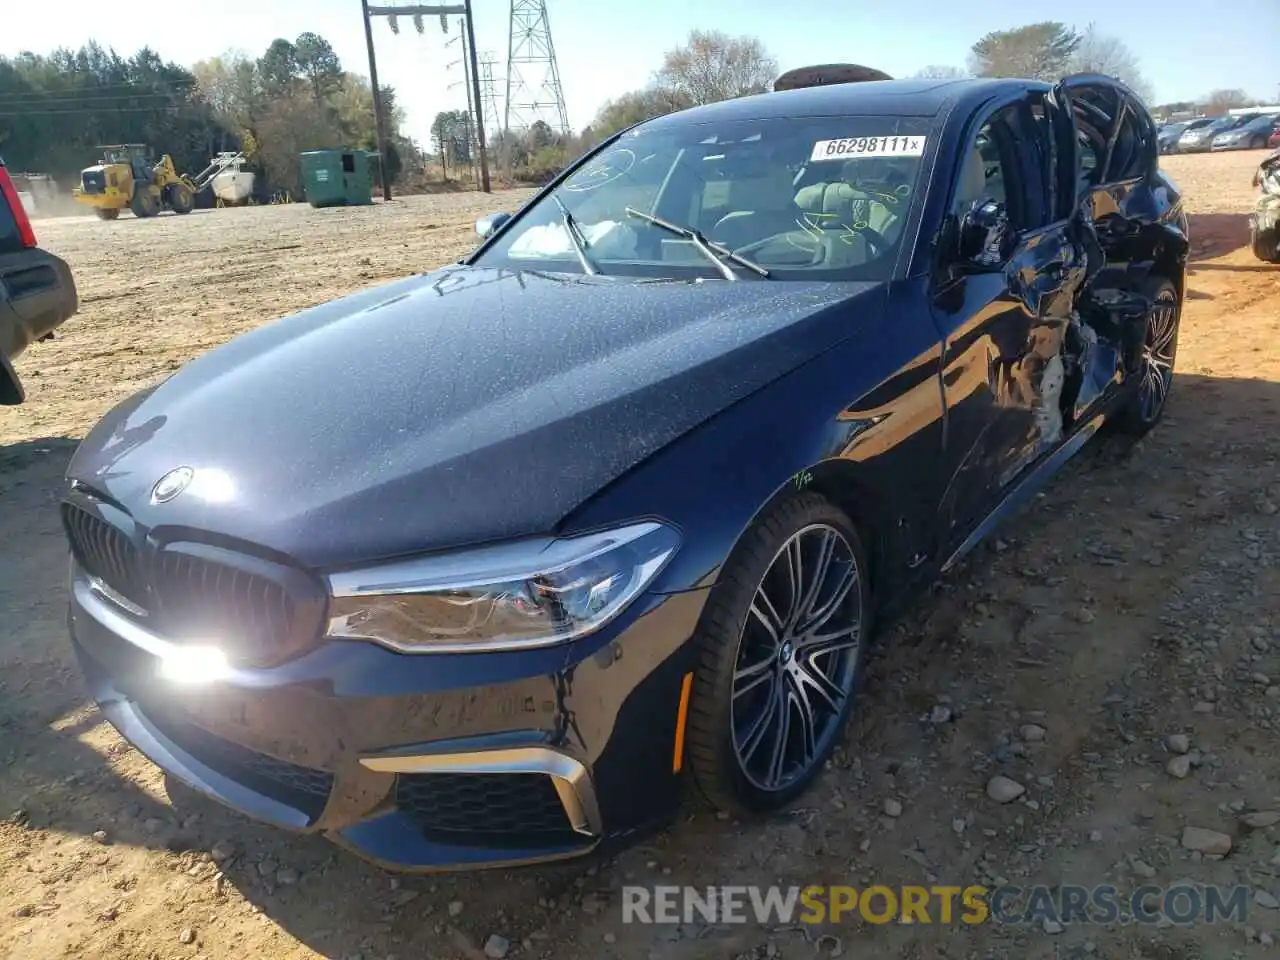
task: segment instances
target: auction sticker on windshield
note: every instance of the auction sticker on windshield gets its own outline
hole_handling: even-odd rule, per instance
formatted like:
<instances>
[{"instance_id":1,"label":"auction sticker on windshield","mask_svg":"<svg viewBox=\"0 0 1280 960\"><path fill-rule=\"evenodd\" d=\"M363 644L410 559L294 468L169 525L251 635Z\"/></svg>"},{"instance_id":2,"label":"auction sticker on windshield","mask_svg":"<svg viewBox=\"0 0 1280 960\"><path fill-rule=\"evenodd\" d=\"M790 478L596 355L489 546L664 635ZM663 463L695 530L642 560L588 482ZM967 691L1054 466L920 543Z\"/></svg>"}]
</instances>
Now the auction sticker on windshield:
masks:
<instances>
[{"instance_id":1,"label":"auction sticker on windshield","mask_svg":"<svg viewBox=\"0 0 1280 960\"><path fill-rule=\"evenodd\" d=\"M816 142L811 153L810 162L851 159L861 157L911 157L923 155L926 140L924 136L900 136L887 136L858 137L820 141Z\"/></svg>"}]
</instances>

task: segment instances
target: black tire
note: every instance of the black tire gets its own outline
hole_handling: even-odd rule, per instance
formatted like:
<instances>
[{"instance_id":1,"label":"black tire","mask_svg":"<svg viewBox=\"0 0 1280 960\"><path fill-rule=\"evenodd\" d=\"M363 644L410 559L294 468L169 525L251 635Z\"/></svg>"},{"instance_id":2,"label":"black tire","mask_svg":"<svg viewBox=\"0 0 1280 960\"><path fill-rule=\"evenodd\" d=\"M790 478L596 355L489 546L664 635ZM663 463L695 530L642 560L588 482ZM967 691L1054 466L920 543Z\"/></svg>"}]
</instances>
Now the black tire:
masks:
<instances>
[{"instance_id":1,"label":"black tire","mask_svg":"<svg viewBox=\"0 0 1280 960\"><path fill-rule=\"evenodd\" d=\"M134 194L129 207L137 218L146 218L156 216L159 212L159 198L148 189L137 189Z\"/></svg>"},{"instance_id":2,"label":"black tire","mask_svg":"<svg viewBox=\"0 0 1280 960\"><path fill-rule=\"evenodd\" d=\"M1280 229L1273 226L1259 231L1255 226L1251 230L1251 248L1255 257L1264 262L1276 264L1280 262Z\"/></svg>"},{"instance_id":3,"label":"black tire","mask_svg":"<svg viewBox=\"0 0 1280 960\"><path fill-rule=\"evenodd\" d=\"M115 208L97 208L95 212L98 218L105 221L113 221L118 219L120 211Z\"/></svg>"},{"instance_id":4,"label":"black tire","mask_svg":"<svg viewBox=\"0 0 1280 960\"><path fill-rule=\"evenodd\" d=\"M1163 413L1172 384L1180 322L1181 300L1172 281L1162 276L1150 275L1139 292L1151 301L1144 333L1141 362L1134 376L1138 381L1125 407L1118 413L1115 424L1124 433L1136 438L1145 435L1159 420Z\"/></svg>"},{"instance_id":5,"label":"black tire","mask_svg":"<svg viewBox=\"0 0 1280 960\"><path fill-rule=\"evenodd\" d=\"M687 754L694 783L702 795L715 807L747 815L771 811L788 805L808 789L842 737L862 674L871 629L872 609L867 558L856 528L846 514L818 494L803 492L778 503L748 531L726 564L703 612L696 638L699 650L686 731ZM776 566L790 560L793 543L803 555L807 541L824 549L827 535L834 534L826 578L818 577L817 593L786 588L806 601L810 613L833 602L832 615L812 621L812 629L826 634L855 626L858 643L849 649L818 652L814 637L783 631L793 640L779 642L757 610L768 606L758 599L763 588L787 583L788 571ZM752 675L737 692L744 702L742 717L747 718L753 693L761 698L759 727L761 741L773 730L786 749L793 710L804 710L801 699L822 711L822 732L817 734L817 723L800 724L799 735L814 746L807 763L798 762L789 777L765 785L751 770L754 752L738 741L735 724L735 679L741 655L764 648L744 672ZM826 701L814 679L814 669L826 676L825 668L815 662L821 656L838 678L828 678L828 690L840 689L841 697ZM819 602L832 577L847 577L851 568L855 579L841 602L836 599L842 578L825 601ZM791 617L793 601L785 617L774 614L775 625Z\"/></svg>"},{"instance_id":6,"label":"black tire","mask_svg":"<svg viewBox=\"0 0 1280 960\"><path fill-rule=\"evenodd\" d=\"M177 214L182 215L190 214L194 208L195 200L193 192L185 183L171 183L165 189L168 206Z\"/></svg>"}]
</instances>

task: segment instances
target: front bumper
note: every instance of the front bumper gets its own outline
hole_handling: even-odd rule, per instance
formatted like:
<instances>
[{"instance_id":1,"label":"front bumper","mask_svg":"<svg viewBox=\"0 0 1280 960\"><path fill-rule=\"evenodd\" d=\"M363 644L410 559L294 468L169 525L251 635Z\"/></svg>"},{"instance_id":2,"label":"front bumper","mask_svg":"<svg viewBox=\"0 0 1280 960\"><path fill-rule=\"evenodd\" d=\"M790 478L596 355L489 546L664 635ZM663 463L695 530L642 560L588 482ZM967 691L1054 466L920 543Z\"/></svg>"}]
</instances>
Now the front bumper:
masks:
<instances>
[{"instance_id":1,"label":"front bumper","mask_svg":"<svg viewBox=\"0 0 1280 960\"><path fill-rule=\"evenodd\" d=\"M357 854L393 870L431 870L499 866L564 859L615 844L665 822L679 806L680 759L674 751L683 677L692 667L690 640L707 591L645 596L599 635L568 647L528 652L411 656L359 642L324 642L283 666L239 671L207 684L164 678L159 667L179 647L147 631L73 565L69 624L74 648L99 709L129 742L179 781L249 816L291 830L321 833Z\"/></svg>"}]
</instances>

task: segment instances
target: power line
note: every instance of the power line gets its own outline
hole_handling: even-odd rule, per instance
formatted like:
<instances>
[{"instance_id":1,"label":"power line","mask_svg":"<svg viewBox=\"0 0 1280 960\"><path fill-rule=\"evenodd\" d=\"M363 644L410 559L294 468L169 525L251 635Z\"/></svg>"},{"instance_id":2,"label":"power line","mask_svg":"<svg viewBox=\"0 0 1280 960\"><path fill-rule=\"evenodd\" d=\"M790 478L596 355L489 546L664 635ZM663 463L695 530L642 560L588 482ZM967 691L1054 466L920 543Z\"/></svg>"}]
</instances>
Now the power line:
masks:
<instances>
[{"instance_id":1,"label":"power line","mask_svg":"<svg viewBox=\"0 0 1280 960\"><path fill-rule=\"evenodd\" d=\"M0 93L0 102L19 102L28 101L37 104L53 100L77 97L85 99L108 98L128 98L132 96L175 95L189 92L197 86L195 81L176 83L162 82L87 86L79 90L70 89L60 90L27 91L15 93ZM123 91L118 93L108 92L114 90Z\"/></svg>"},{"instance_id":2,"label":"power line","mask_svg":"<svg viewBox=\"0 0 1280 960\"><path fill-rule=\"evenodd\" d=\"M89 108L76 108L52 110L35 110L13 111L0 110L0 117L18 118L88 114L109 115L117 113L159 113L176 111L179 105L173 104L166 104L149 107L110 107L104 106Z\"/></svg>"},{"instance_id":3,"label":"power line","mask_svg":"<svg viewBox=\"0 0 1280 960\"><path fill-rule=\"evenodd\" d=\"M110 110L115 103L124 104L140 101L162 101L162 105L173 103L190 102L189 98L179 95L157 93L159 94L136 94L99 98L73 97L53 98L43 101L11 102L0 99L0 109L42 109L48 107L78 106L83 105L90 108Z\"/></svg>"}]
</instances>

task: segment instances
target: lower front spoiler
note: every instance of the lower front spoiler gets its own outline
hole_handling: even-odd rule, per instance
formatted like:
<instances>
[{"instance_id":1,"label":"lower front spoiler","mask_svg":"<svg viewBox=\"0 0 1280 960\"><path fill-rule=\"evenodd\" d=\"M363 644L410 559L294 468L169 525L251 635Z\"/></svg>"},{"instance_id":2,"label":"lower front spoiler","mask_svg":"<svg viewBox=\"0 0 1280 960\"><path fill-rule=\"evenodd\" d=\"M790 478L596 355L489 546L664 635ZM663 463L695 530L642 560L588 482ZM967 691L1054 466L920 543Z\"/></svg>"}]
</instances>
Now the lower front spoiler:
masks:
<instances>
[{"instance_id":1,"label":"lower front spoiler","mask_svg":"<svg viewBox=\"0 0 1280 960\"><path fill-rule=\"evenodd\" d=\"M295 793L299 802L288 802L227 775L180 744L167 717L152 716L144 706L116 688L82 646L72 641L102 715L141 753L188 788L254 820L295 832L320 834L353 853L387 869L408 872L440 872L537 864L588 855L604 840L595 789L587 768L576 759L544 745L488 746L480 739L423 745L416 750L360 758L360 793L366 798L359 816L338 824L325 811L335 805L350 810L348 779L312 771L327 778L323 797ZM546 778L553 786L569 830L522 843L519 834L503 835L501 843L453 842L431 835L397 802L399 778L423 775Z\"/></svg>"}]
</instances>

